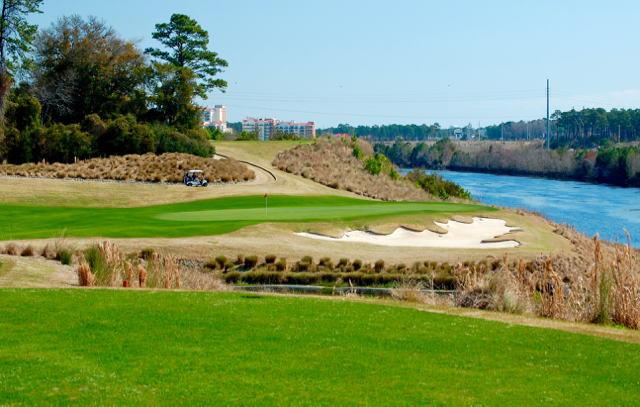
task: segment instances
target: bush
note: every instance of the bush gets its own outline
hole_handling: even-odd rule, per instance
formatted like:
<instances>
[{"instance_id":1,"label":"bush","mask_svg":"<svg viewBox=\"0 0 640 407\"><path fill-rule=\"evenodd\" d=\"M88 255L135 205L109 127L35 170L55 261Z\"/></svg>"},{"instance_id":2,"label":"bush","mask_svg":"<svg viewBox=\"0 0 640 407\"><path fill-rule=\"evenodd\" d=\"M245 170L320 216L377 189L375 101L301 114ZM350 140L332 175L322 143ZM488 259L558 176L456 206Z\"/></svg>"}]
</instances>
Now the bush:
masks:
<instances>
[{"instance_id":1,"label":"bush","mask_svg":"<svg viewBox=\"0 0 640 407\"><path fill-rule=\"evenodd\" d=\"M322 266L330 271L333 270L333 263L329 257L324 257L319 260L319 265Z\"/></svg>"},{"instance_id":2,"label":"bush","mask_svg":"<svg viewBox=\"0 0 640 407\"><path fill-rule=\"evenodd\" d=\"M309 256L304 256L301 261L309 263L309 265L312 265L313 263L313 257Z\"/></svg>"},{"instance_id":3,"label":"bush","mask_svg":"<svg viewBox=\"0 0 640 407\"><path fill-rule=\"evenodd\" d=\"M233 270L235 266L235 263L231 261L229 261L225 263L224 266L225 271Z\"/></svg>"},{"instance_id":4,"label":"bush","mask_svg":"<svg viewBox=\"0 0 640 407\"><path fill-rule=\"evenodd\" d=\"M238 254L237 257L237 263L240 264L244 264L244 255L242 254Z\"/></svg>"},{"instance_id":5,"label":"bush","mask_svg":"<svg viewBox=\"0 0 640 407\"><path fill-rule=\"evenodd\" d=\"M215 257L215 262L220 266L218 267L223 268L224 267L227 260L226 256L222 255L219 255Z\"/></svg>"},{"instance_id":6,"label":"bush","mask_svg":"<svg viewBox=\"0 0 640 407\"><path fill-rule=\"evenodd\" d=\"M300 261L299 263L298 261L297 270L300 272L304 272L309 271L310 265L311 264L307 261Z\"/></svg>"},{"instance_id":7,"label":"bush","mask_svg":"<svg viewBox=\"0 0 640 407\"><path fill-rule=\"evenodd\" d=\"M72 261L72 254L70 251L66 250L62 250L57 253L56 258L58 260L64 265L71 265Z\"/></svg>"},{"instance_id":8,"label":"bush","mask_svg":"<svg viewBox=\"0 0 640 407\"><path fill-rule=\"evenodd\" d=\"M265 263L268 264L272 264L276 262L277 256L272 254L270 254L265 256Z\"/></svg>"},{"instance_id":9,"label":"bush","mask_svg":"<svg viewBox=\"0 0 640 407\"><path fill-rule=\"evenodd\" d=\"M280 260L275 263L276 269L278 271L285 271L286 269L287 264L286 259L282 258Z\"/></svg>"},{"instance_id":10,"label":"bush","mask_svg":"<svg viewBox=\"0 0 640 407\"><path fill-rule=\"evenodd\" d=\"M224 274L224 281L229 284L231 284L238 283L242 278L242 274L236 271Z\"/></svg>"},{"instance_id":11,"label":"bush","mask_svg":"<svg viewBox=\"0 0 640 407\"><path fill-rule=\"evenodd\" d=\"M375 262L375 269L376 273L380 273L384 271L385 262L382 259Z\"/></svg>"},{"instance_id":12,"label":"bush","mask_svg":"<svg viewBox=\"0 0 640 407\"><path fill-rule=\"evenodd\" d=\"M51 249L50 245L47 244L43 250L42 255L42 256L48 260L50 260L55 259L56 255L54 251Z\"/></svg>"},{"instance_id":13,"label":"bush","mask_svg":"<svg viewBox=\"0 0 640 407\"><path fill-rule=\"evenodd\" d=\"M6 254L14 256L16 256L18 255L20 250L19 249L15 243L9 243L6 248Z\"/></svg>"},{"instance_id":14,"label":"bush","mask_svg":"<svg viewBox=\"0 0 640 407\"><path fill-rule=\"evenodd\" d=\"M154 251L154 249L150 248L143 248L140 253L140 257L146 260L148 260L152 258Z\"/></svg>"},{"instance_id":15,"label":"bush","mask_svg":"<svg viewBox=\"0 0 640 407\"><path fill-rule=\"evenodd\" d=\"M340 258L338 264L339 267L346 267L349 263L349 259L347 258Z\"/></svg>"},{"instance_id":16,"label":"bush","mask_svg":"<svg viewBox=\"0 0 640 407\"><path fill-rule=\"evenodd\" d=\"M353 266L354 270L358 271L359 270L362 268L362 261L359 259L357 259L353 261Z\"/></svg>"},{"instance_id":17,"label":"bush","mask_svg":"<svg viewBox=\"0 0 640 407\"><path fill-rule=\"evenodd\" d=\"M253 268L257 266L258 262L258 257L255 255L251 255L244 258L244 266L247 268Z\"/></svg>"},{"instance_id":18,"label":"bush","mask_svg":"<svg viewBox=\"0 0 640 407\"><path fill-rule=\"evenodd\" d=\"M214 270L218 268L219 267L219 263L217 261L213 260L209 260L204 263L203 267L210 270Z\"/></svg>"},{"instance_id":19,"label":"bush","mask_svg":"<svg viewBox=\"0 0 640 407\"><path fill-rule=\"evenodd\" d=\"M26 257L32 257L35 255L35 251L32 245L29 244L26 248L22 250L21 255L21 256Z\"/></svg>"}]
</instances>

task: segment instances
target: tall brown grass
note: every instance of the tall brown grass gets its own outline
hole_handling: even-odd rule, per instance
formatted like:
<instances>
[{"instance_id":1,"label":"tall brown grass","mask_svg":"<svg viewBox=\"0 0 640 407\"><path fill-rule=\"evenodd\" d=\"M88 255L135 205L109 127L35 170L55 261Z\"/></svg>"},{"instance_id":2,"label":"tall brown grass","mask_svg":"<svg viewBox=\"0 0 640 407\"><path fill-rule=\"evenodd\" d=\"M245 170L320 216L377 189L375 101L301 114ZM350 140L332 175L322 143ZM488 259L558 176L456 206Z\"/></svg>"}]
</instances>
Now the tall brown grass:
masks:
<instances>
[{"instance_id":1,"label":"tall brown grass","mask_svg":"<svg viewBox=\"0 0 640 407\"><path fill-rule=\"evenodd\" d=\"M248 181L255 178L255 174L244 164L230 158L219 160L212 158L204 158L182 153L167 153L159 156L149 153L144 155L128 155L120 157L95 158L71 164L53 164L31 163L16 165L4 163L0 164L0 172L6 176L16 176L46 178L58 178L62 179L71 178L101 180L107 180L181 183L186 170L199 169L204 171L204 177L211 183Z\"/></svg>"},{"instance_id":2,"label":"tall brown grass","mask_svg":"<svg viewBox=\"0 0 640 407\"><path fill-rule=\"evenodd\" d=\"M207 276L202 273L181 266L178 258L173 255L162 256L155 252L149 259L138 258L138 265L134 269L131 257L127 258L121 254L118 247L109 241L97 243L96 248L88 249L99 252L99 261L93 258L93 263L101 270L93 270L101 274L101 278L92 272L88 262L82 261L78 271L80 285L87 286L87 284L94 286L122 286L122 281L126 279L128 286L133 287L137 279L140 288L186 289L199 290L226 290L226 283L212 275Z\"/></svg>"},{"instance_id":3,"label":"tall brown grass","mask_svg":"<svg viewBox=\"0 0 640 407\"><path fill-rule=\"evenodd\" d=\"M637 250L632 249L630 243L631 239L627 232L628 245L600 241L597 235L591 240L563 224L557 232L569 238L574 243L576 253L572 255L560 254L553 256L540 255L529 262L520 261L510 265L506 253L500 269L492 270L484 265L470 267L456 266L457 291L454 302L457 306L517 313L525 313L550 318L578 322L621 325L634 329L640 329L640 258Z\"/></svg>"},{"instance_id":4,"label":"tall brown grass","mask_svg":"<svg viewBox=\"0 0 640 407\"><path fill-rule=\"evenodd\" d=\"M79 266L77 270L78 278L80 286L88 287L94 285L94 277L89 266L86 262L82 261Z\"/></svg>"},{"instance_id":5,"label":"tall brown grass","mask_svg":"<svg viewBox=\"0 0 640 407\"><path fill-rule=\"evenodd\" d=\"M285 171L307 178L324 185L337 189L346 190L364 196L387 201L430 201L437 199L420 189L416 188L413 184L402 179L394 180L386 174L373 175L364 169L364 161L353 156L353 142L333 141L325 139L319 139L312 144L300 145L280 153L273 160L272 165ZM365 155L369 156L373 154L373 149L369 143L363 140L358 140L359 146Z\"/></svg>"}]
</instances>

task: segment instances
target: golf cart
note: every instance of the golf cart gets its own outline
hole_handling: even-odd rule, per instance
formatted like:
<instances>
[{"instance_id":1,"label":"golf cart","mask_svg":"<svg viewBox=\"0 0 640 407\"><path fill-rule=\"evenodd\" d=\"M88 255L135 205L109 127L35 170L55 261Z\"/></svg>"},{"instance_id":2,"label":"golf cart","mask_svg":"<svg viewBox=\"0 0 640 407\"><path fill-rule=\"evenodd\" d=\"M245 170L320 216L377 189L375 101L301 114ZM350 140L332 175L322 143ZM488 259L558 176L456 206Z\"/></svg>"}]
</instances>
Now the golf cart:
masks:
<instances>
[{"instance_id":1,"label":"golf cart","mask_svg":"<svg viewBox=\"0 0 640 407\"><path fill-rule=\"evenodd\" d=\"M206 187L208 184L207 180L204 177L202 170L190 170L185 173L183 180L183 183L188 186L201 186Z\"/></svg>"}]
</instances>

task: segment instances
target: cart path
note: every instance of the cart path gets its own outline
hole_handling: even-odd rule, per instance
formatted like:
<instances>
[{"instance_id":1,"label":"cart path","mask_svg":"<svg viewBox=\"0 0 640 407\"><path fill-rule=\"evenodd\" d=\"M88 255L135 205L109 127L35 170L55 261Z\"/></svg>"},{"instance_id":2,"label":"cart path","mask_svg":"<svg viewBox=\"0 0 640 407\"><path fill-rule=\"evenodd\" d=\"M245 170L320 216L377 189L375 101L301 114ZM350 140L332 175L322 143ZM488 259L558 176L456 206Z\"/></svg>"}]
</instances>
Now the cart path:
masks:
<instances>
[{"instance_id":1,"label":"cart path","mask_svg":"<svg viewBox=\"0 0 640 407\"><path fill-rule=\"evenodd\" d=\"M239 184L236 186L257 185L264 185L276 183L278 180L274 173L257 164L242 160L236 160L247 165L248 168L253 171L255 175L255 179L251 181ZM215 154L213 159L219 160L221 159L234 158L219 154Z\"/></svg>"}]
</instances>

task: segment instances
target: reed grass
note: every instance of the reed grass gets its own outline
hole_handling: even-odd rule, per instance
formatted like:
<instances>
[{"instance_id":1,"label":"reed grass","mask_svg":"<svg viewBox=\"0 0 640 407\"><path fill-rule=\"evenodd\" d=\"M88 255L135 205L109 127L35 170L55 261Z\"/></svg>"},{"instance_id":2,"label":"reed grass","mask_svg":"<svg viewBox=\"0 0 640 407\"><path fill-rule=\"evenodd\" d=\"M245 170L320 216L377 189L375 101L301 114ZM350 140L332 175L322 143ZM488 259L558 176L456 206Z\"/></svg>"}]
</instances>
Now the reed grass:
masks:
<instances>
[{"instance_id":1,"label":"reed grass","mask_svg":"<svg viewBox=\"0 0 640 407\"><path fill-rule=\"evenodd\" d=\"M243 164L231 158L219 160L180 153L166 153L158 156L150 153L142 155L126 155L121 157L95 158L77 162L72 164L40 164L36 165L29 163L18 165L4 163L0 164L0 172L6 176L14 176L63 179L72 178L83 179L149 182L157 183L162 182L181 183L185 172L191 169L200 169L204 171L204 176L210 183L233 182L244 182L255 178L255 174Z\"/></svg>"}]
</instances>

